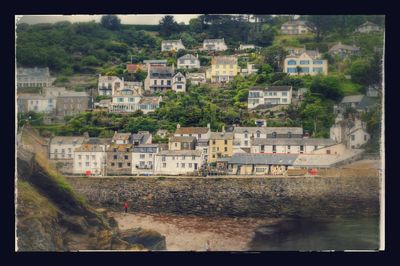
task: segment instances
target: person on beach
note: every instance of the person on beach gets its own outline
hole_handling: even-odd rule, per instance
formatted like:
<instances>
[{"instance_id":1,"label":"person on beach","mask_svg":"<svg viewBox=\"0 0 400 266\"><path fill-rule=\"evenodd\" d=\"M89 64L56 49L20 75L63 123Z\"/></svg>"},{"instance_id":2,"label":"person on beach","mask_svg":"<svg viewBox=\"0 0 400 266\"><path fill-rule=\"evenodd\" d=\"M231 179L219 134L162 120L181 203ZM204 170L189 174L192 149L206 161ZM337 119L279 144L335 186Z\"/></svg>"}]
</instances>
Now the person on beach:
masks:
<instances>
[{"instance_id":1,"label":"person on beach","mask_svg":"<svg viewBox=\"0 0 400 266\"><path fill-rule=\"evenodd\" d=\"M128 208L128 204L126 201L124 204L125 215L127 212Z\"/></svg>"}]
</instances>

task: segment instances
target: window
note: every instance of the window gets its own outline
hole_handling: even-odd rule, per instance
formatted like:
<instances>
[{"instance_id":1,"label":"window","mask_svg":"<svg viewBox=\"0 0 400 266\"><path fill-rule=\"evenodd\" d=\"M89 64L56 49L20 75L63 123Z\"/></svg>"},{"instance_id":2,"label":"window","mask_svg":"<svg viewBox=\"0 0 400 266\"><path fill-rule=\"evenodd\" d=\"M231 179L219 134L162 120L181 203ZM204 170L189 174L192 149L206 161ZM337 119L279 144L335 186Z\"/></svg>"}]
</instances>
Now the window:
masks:
<instances>
[{"instance_id":1,"label":"window","mask_svg":"<svg viewBox=\"0 0 400 266\"><path fill-rule=\"evenodd\" d=\"M265 148L265 145L261 145L260 148L261 152L264 152Z\"/></svg>"},{"instance_id":2,"label":"window","mask_svg":"<svg viewBox=\"0 0 400 266\"><path fill-rule=\"evenodd\" d=\"M212 144L215 145L216 143L215 139L214 141L213 139Z\"/></svg>"},{"instance_id":3,"label":"window","mask_svg":"<svg viewBox=\"0 0 400 266\"><path fill-rule=\"evenodd\" d=\"M290 131L287 133L288 137L288 138L292 138L292 133Z\"/></svg>"},{"instance_id":4,"label":"window","mask_svg":"<svg viewBox=\"0 0 400 266\"><path fill-rule=\"evenodd\" d=\"M177 141L176 143L175 141L175 147L179 146L178 145Z\"/></svg>"},{"instance_id":5,"label":"window","mask_svg":"<svg viewBox=\"0 0 400 266\"><path fill-rule=\"evenodd\" d=\"M117 159L117 155L114 155L113 158L115 161Z\"/></svg>"},{"instance_id":6,"label":"window","mask_svg":"<svg viewBox=\"0 0 400 266\"><path fill-rule=\"evenodd\" d=\"M309 73L309 68L307 67L302 67L300 72L303 73Z\"/></svg>"},{"instance_id":7,"label":"window","mask_svg":"<svg viewBox=\"0 0 400 266\"><path fill-rule=\"evenodd\" d=\"M62 149L62 153L65 153L65 149Z\"/></svg>"},{"instance_id":8,"label":"window","mask_svg":"<svg viewBox=\"0 0 400 266\"><path fill-rule=\"evenodd\" d=\"M178 164L177 162L176 167L179 168L179 163Z\"/></svg>"},{"instance_id":9,"label":"window","mask_svg":"<svg viewBox=\"0 0 400 266\"><path fill-rule=\"evenodd\" d=\"M273 145L272 148L273 153L276 153L276 145Z\"/></svg>"},{"instance_id":10,"label":"window","mask_svg":"<svg viewBox=\"0 0 400 266\"><path fill-rule=\"evenodd\" d=\"M70 148L68 148L68 152L71 153L72 149Z\"/></svg>"},{"instance_id":11,"label":"window","mask_svg":"<svg viewBox=\"0 0 400 266\"><path fill-rule=\"evenodd\" d=\"M128 155L125 155L124 158L126 161L128 159Z\"/></svg>"},{"instance_id":12,"label":"window","mask_svg":"<svg viewBox=\"0 0 400 266\"><path fill-rule=\"evenodd\" d=\"M301 152L304 151L304 146L302 145L300 145L300 150Z\"/></svg>"},{"instance_id":13,"label":"window","mask_svg":"<svg viewBox=\"0 0 400 266\"><path fill-rule=\"evenodd\" d=\"M323 68L321 67L314 67L313 70L314 73L322 73L323 72Z\"/></svg>"},{"instance_id":14,"label":"window","mask_svg":"<svg viewBox=\"0 0 400 266\"><path fill-rule=\"evenodd\" d=\"M114 164L112 161L111 166L115 166L115 162Z\"/></svg>"},{"instance_id":15,"label":"window","mask_svg":"<svg viewBox=\"0 0 400 266\"><path fill-rule=\"evenodd\" d=\"M248 140L244 141L244 145L247 146L248 146L248 141L246 141Z\"/></svg>"},{"instance_id":16,"label":"window","mask_svg":"<svg viewBox=\"0 0 400 266\"><path fill-rule=\"evenodd\" d=\"M355 135L351 135L351 140L354 141L355 139Z\"/></svg>"},{"instance_id":17,"label":"window","mask_svg":"<svg viewBox=\"0 0 400 266\"><path fill-rule=\"evenodd\" d=\"M163 168L166 168L166 163L163 163Z\"/></svg>"},{"instance_id":18,"label":"window","mask_svg":"<svg viewBox=\"0 0 400 266\"><path fill-rule=\"evenodd\" d=\"M287 96L287 92L282 92L282 96Z\"/></svg>"},{"instance_id":19,"label":"window","mask_svg":"<svg viewBox=\"0 0 400 266\"><path fill-rule=\"evenodd\" d=\"M161 85L164 85L164 80L161 80Z\"/></svg>"},{"instance_id":20,"label":"window","mask_svg":"<svg viewBox=\"0 0 400 266\"><path fill-rule=\"evenodd\" d=\"M182 156L182 160L185 160L185 156Z\"/></svg>"},{"instance_id":21,"label":"window","mask_svg":"<svg viewBox=\"0 0 400 266\"><path fill-rule=\"evenodd\" d=\"M192 156L192 160L195 160L195 156Z\"/></svg>"},{"instance_id":22,"label":"window","mask_svg":"<svg viewBox=\"0 0 400 266\"><path fill-rule=\"evenodd\" d=\"M194 163L194 169L197 170L197 163Z\"/></svg>"},{"instance_id":23,"label":"window","mask_svg":"<svg viewBox=\"0 0 400 266\"><path fill-rule=\"evenodd\" d=\"M154 80L154 85L157 85L157 80Z\"/></svg>"},{"instance_id":24,"label":"window","mask_svg":"<svg viewBox=\"0 0 400 266\"><path fill-rule=\"evenodd\" d=\"M190 168L192 168L192 163L189 163L188 166Z\"/></svg>"},{"instance_id":25,"label":"window","mask_svg":"<svg viewBox=\"0 0 400 266\"><path fill-rule=\"evenodd\" d=\"M148 154L148 158L152 158L152 154Z\"/></svg>"},{"instance_id":26,"label":"window","mask_svg":"<svg viewBox=\"0 0 400 266\"><path fill-rule=\"evenodd\" d=\"M224 144L227 145L228 144L228 140L224 140Z\"/></svg>"},{"instance_id":27,"label":"window","mask_svg":"<svg viewBox=\"0 0 400 266\"><path fill-rule=\"evenodd\" d=\"M124 100L124 98L120 97L118 97L117 100L119 102L123 102Z\"/></svg>"},{"instance_id":28,"label":"window","mask_svg":"<svg viewBox=\"0 0 400 266\"><path fill-rule=\"evenodd\" d=\"M118 168L122 168L122 163L120 161L118 164Z\"/></svg>"},{"instance_id":29,"label":"window","mask_svg":"<svg viewBox=\"0 0 400 266\"><path fill-rule=\"evenodd\" d=\"M283 98L282 101L283 103L287 103L287 99L285 98Z\"/></svg>"},{"instance_id":30,"label":"window","mask_svg":"<svg viewBox=\"0 0 400 266\"><path fill-rule=\"evenodd\" d=\"M307 65L311 62L309 60L300 60L300 65Z\"/></svg>"},{"instance_id":31,"label":"window","mask_svg":"<svg viewBox=\"0 0 400 266\"><path fill-rule=\"evenodd\" d=\"M296 65L296 60L288 60L288 63L286 64L291 65Z\"/></svg>"},{"instance_id":32,"label":"window","mask_svg":"<svg viewBox=\"0 0 400 266\"><path fill-rule=\"evenodd\" d=\"M129 99L129 102L134 102L134 100L131 96Z\"/></svg>"},{"instance_id":33,"label":"window","mask_svg":"<svg viewBox=\"0 0 400 266\"><path fill-rule=\"evenodd\" d=\"M88 166L89 166L89 162L86 162L85 165Z\"/></svg>"},{"instance_id":34,"label":"window","mask_svg":"<svg viewBox=\"0 0 400 266\"><path fill-rule=\"evenodd\" d=\"M162 156L162 161L165 162L166 160L166 156ZM143 156L143 158L144 158L144 157Z\"/></svg>"},{"instance_id":35,"label":"window","mask_svg":"<svg viewBox=\"0 0 400 266\"><path fill-rule=\"evenodd\" d=\"M169 80L167 80L167 85L171 85L171 81Z\"/></svg>"},{"instance_id":36,"label":"window","mask_svg":"<svg viewBox=\"0 0 400 266\"><path fill-rule=\"evenodd\" d=\"M248 138L248 134L246 133L245 132L244 138Z\"/></svg>"},{"instance_id":37,"label":"window","mask_svg":"<svg viewBox=\"0 0 400 266\"><path fill-rule=\"evenodd\" d=\"M260 139L260 131L257 131L256 135L258 139L259 137Z\"/></svg>"},{"instance_id":38,"label":"window","mask_svg":"<svg viewBox=\"0 0 400 266\"><path fill-rule=\"evenodd\" d=\"M177 85L177 89L182 89L182 85Z\"/></svg>"},{"instance_id":39,"label":"window","mask_svg":"<svg viewBox=\"0 0 400 266\"><path fill-rule=\"evenodd\" d=\"M326 150L326 154L331 154L331 151L330 150Z\"/></svg>"},{"instance_id":40,"label":"window","mask_svg":"<svg viewBox=\"0 0 400 266\"><path fill-rule=\"evenodd\" d=\"M185 168L185 163L181 163L181 167L184 168Z\"/></svg>"},{"instance_id":41,"label":"window","mask_svg":"<svg viewBox=\"0 0 400 266\"><path fill-rule=\"evenodd\" d=\"M126 148L126 152L129 152L129 148Z\"/></svg>"},{"instance_id":42,"label":"window","mask_svg":"<svg viewBox=\"0 0 400 266\"><path fill-rule=\"evenodd\" d=\"M227 152L228 151L226 146L225 148L224 146L224 151Z\"/></svg>"},{"instance_id":43,"label":"window","mask_svg":"<svg viewBox=\"0 0 400 266\"><path fill-rule=\"evenodd\" d=\"M80 168L82 165L82 163L80 162L78 164Z\"/></svg>"},{"instance_id":44,"label":"window","mask_svg":"<svg viewBox=\"0 0 400 266\"><path fill-rule=\"evenodd\" d=\"M272 132L272 138L276 138L277 137L277 133L276 132Z\"/></svg>"},{"instance_id":45,"label":"window","mask_svg":"<svg viewBox=\"0 0 400 266\"><path fill-rule=\"evenodd\" d=\"M367 141L367 135L364 135L364 141Z\"/></svg>"},{"instance_id":46,"label":"window","mask_svg":"<svg viewBox=\"0 0 400 266\"><path fill-rule=\"evenodd\" d=\"M323 60L315 60L314 59L313 64L323 64Z\"/></svg>"},{"instance_id":47,"label":"window","mask_svg":"<svg viewBox=\"0 0 400 266\"><path fill-rule=\"evenodd\" d=\"M256 168L256 172L265 172L265 168Z\"/></svg>"},{"instance_id":48,"label":"window","mask_svg":"<svg viewBox=\"0 0 400 266\"><path fill-rule=\"evenodd\" d=\"M213 153L212 158L215 158L215 154L214 155Z\"/></svg>"},{"instance_id":49,"label":"window","mask_svg":"<svg viewBox=\"0 0 400 266\"><path fill-rule=\"evenodd\" d=\"M140 159L144 159L145 158L145 154L140 154ZM165 161L165 156L163 156L163 161Z\"/></svg>"},{"instance_id":50,"label":"window","mask_svg":"<svg viewBox=\"0 0 400 266\"><path fill-rule=\"evenodd\" d=\"M115 148L114 147L113 152L117 152L117 149Z\"/></svg>"}]
</instances>

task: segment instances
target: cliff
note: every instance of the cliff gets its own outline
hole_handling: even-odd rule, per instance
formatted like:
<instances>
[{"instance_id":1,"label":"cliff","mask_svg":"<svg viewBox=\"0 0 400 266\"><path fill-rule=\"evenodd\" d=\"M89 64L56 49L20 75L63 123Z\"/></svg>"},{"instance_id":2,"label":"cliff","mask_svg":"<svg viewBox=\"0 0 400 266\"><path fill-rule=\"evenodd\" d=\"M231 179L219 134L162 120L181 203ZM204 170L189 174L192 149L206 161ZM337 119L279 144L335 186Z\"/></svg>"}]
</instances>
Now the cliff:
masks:
<instances>
[{"instance_id":1,"label":"cliff","mask_svg":"<svg viewBox=\"0 0 400 266\"><path fill-rule=\"evenodd\" d=\"M62 251L85 250L140 250L165 249L165 238L156 232L150 232L139 228L131 232L119 232L116 221L109 217L106 212L99 212L88 205L84 198L76 194L62 176L49 166L45 159L24 149L18 149L17 166L18 177L17 186L17 239L18 251ZM154 246L142 240L150 236L153 240Z\"/></svg>"}]
</instances>

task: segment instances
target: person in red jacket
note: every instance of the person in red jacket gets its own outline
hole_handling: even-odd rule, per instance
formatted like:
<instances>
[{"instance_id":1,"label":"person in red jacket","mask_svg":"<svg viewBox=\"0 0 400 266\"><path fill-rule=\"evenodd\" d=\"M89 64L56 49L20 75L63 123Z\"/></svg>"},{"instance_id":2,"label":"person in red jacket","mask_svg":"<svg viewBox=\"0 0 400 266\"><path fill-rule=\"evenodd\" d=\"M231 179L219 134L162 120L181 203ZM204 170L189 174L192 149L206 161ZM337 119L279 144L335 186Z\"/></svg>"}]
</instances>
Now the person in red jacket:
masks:
<instances>
[{"instance_id":1,"label":"person in red jacket","mask_svg":"<svg viewBox=\"0 0 400 266\"><path fill-rule=\"evenodd\" d=\"M125 213L127 213L128 207L128 203L126 202L125 201L124 206Z\"/></svg>"}]
</instances>

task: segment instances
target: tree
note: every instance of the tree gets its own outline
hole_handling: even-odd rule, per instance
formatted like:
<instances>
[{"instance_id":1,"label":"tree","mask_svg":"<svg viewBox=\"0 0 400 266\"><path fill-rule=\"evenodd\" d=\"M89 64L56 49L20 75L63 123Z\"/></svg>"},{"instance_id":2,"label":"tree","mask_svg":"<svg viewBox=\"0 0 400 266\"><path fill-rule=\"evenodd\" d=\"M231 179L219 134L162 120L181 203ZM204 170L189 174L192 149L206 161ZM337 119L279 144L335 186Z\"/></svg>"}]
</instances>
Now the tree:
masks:
<instances>
[{"instance_id":1,"label":"tree","mask_svg":"<svg viewBox=\"0 0 400 266\"><path fill-rule=\"evenodd\" d=\"M319 42L321 41L321 36L328 32L328 31L333 29L335 23L338 19L336 15L310 15L306 17L309 26L313 31L316 35L316 41Z\"/></svg>"},{"instance_id":2,"label":"tree","mask_svg":"<svg viewBox=\"0 0 400 266\"><path fill-rule=\"evenodd\" d=\"M332 100L337 102L341 100L342 99L344 95L341 89L340 88L340 81L337 77L329 76L318 76L313 79L313 80L310 87L310 91L317 94L321 95L323 98Z\"/></svg>"},{"instance_id":3,"label":"tree","mask_svg":"<svg viewBox=\"0 0 400 266\"><path fill-rule=\"evenodd\" d=\"M282 70L282 63L287 54L286 50L283 47L279 46L273 46L266 48L263 52L265 63L270 65L273 68L274 72L281 72Z\"/></svg>"},{"instance_id":4,"label":"tree","mask_svg":"<svg viewBox=\"0 0 400 266\"><path fill-rule=\"evenodd\" d=\"M159 21L160 31L160 35L163 36L167 37L179 31L179 26L177 22L175 21L173 16L167 15L166 15Z\"/></svg>"},{"instance_id":5,"label":"tree","mask_svg":"<svg viewBox=\"0 0 400 266\"><path fill-rule=\"evenodd\" d=\"M114 30L118 30L121 28L121 24L120 20L117 15L105 15L101 17L101 21L100 21L102 26L107 29L114 31Z\"/></svg>"}]
</instances>

